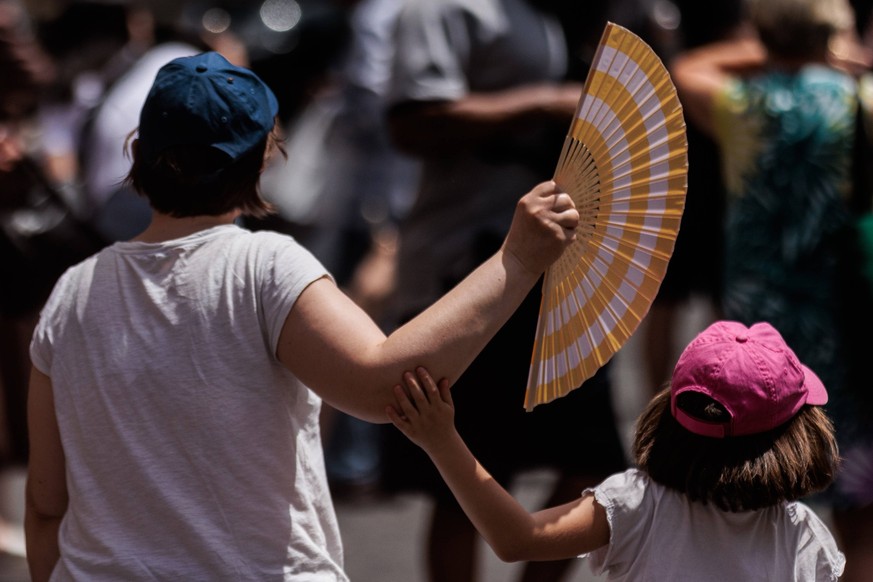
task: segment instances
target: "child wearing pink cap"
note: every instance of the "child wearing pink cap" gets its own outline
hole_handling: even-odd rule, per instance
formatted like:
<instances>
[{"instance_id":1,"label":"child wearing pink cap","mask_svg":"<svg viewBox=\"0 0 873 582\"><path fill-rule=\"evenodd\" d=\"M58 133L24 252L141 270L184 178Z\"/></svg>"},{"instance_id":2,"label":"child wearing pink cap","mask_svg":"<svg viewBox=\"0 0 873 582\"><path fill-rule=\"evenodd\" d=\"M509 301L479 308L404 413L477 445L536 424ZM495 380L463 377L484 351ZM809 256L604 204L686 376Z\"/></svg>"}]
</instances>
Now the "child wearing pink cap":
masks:
<instances>
[{"instance_id":1,"label":"child wearing pink cap","mask_svg":"<svg viewBox=\"0 0 873 582\"><path fill-rule=\"evenodd\" d=\"M718 321L700 333L684 350L674 370L670 386L656 395L638 419L633 447L637 468L613 475L572 502L531 513L510 496L475 459L453 427L453 406L448 381L435 382L424 368L404 375L405 388L395 387L397 405L387 413L399 430L428 453L477 529L503 561L550 560L587 555L592 571L611 580L837 581L846 562L827 526L799 499L829 486L838 468L839 456L831 423L822 409L828 394L818 376L802 364L774 327L762 322L748 328L738 322Z\"/></svg>"}]
</instances>

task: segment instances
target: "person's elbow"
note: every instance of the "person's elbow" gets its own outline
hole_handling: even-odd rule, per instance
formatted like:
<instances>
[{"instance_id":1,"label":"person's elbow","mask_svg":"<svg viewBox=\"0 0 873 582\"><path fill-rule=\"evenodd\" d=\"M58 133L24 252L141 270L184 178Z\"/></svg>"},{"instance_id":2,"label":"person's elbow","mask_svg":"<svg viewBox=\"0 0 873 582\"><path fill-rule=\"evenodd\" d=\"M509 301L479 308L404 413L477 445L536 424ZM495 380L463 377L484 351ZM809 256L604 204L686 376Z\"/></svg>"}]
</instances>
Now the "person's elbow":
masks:
<instances>
[{"instance_id":1,"label":"person's elbow","mask_svg":"<svg viewBox=\"0 0 873 582\"><path fill-rule=\"evenodd\" d=\"M68 497L65 492L49 496L36 494L31 483L25 486L25 511L31 519L47 522L58 520L64 516L67 510L68 504Z\"/></svg>"},{"instance_id":2,"label":"person's elbow","mask_svg":"<svg viewBox=\"0 0 873 582\"><path fill-rule=\"evenodd\" d=\"M491 547L498 559L506 563L527 562L536 558L531 551L531 547L524 541L517 539L508 539L504 540L497 540L490 543Z\"/></svg>"},{"instance_id":3,"label":"person's elbow","mask_svg":"<svg viewBox=\"0 0 873 582\"><path fill-rule=\"evenodd\" d=\"M367 408L369 409L353 412L350 414L361 420L373 424L387 424L391 422L387 415L385 408L380 409L374 408Z\"/></svg>"},{"instance_id":4,"label":"person's elbow","mask_svg":"<svg viewBox=\"0 0 873 582\"><path fill-rule=\"evenodd\" d=\"M494 547L492 547L497 557L502 561L506 563L513 563L527 561L527 558L523 548L519 547L515 544L507 544Z\"/></svg>"},{"instance_id":5,"label":"person's elbow","mask_svg":"<svg viewBox=\"0 0 873 582\"><path fill-rule=\"evenodd\" d=\"M594 549L603 544L593 543L584 536L580 539L569 539L565 536L548 535L541 531L535 531L528 534L512 534L507 530L498 538L493 536L488 542L496 556L502 561L508 563L539 561L550 561L566 559L578 556Z\"/></svg>"},{"instance_id":6,"label":"person's elbow","mask_svg":"<svg viewBox=\"0 0 873 582\"><path fill-rule=\"evenodd\" d=\"M366 398L353 397L349 393L327 394L322 391L321 396L324 401L334 409L363 421L374 424L387 424L391 422L387 414L387 407L393 404L393 400L389 400L388 395L381 390L371 390L366 392L362 389L361 394L368 393Z\"/></svg>"},{"instance_id":7,"label":"person's elbow","mask_svg":"<svg viewBox=\"0 0 873 582\"><path fill-rule=\"evenodd\" d=\"M535 560L536 556L537 539L535 535L530 535L526 532L519 529L509 526L487 532L485 538L495 555L503 562L511 563Z\"/></svg>"}]
</instances>

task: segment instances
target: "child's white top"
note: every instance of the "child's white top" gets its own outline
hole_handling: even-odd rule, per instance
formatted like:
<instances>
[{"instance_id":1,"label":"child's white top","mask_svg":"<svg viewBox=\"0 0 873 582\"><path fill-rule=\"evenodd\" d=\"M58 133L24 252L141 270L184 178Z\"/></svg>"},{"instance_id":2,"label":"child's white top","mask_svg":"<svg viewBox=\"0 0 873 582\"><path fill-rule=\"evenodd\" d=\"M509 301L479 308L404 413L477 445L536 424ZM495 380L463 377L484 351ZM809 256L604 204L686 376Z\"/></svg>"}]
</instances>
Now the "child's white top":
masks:
<instances>
[{"instance_id":1,"label":"child's white top","mask_svg":"<svg viewBox=\"0 0 873 582\"><path fill-rule=\"evenodd\" d=\"M845 560L829 530L808 506L799 502L786 503L760 510L734 513L722 511L713 505L690 501L685 495L654 482L643 471L632 469L612 476L593 489L596 500L606 511L610 527L610 544L586 555L595 574L608 574L608 580L656 581L705 580L709 582L798 581L837 581L844 568Z\"/></svg>"}]
</instances>

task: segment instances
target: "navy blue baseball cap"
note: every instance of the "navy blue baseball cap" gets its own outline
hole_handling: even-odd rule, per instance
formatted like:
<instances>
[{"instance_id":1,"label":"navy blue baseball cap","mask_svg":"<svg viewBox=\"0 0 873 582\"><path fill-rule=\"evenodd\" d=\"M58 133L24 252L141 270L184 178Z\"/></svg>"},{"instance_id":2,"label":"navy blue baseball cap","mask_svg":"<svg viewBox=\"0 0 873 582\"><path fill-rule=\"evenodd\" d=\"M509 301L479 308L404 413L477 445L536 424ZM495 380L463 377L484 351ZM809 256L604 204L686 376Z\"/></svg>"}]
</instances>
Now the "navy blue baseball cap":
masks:
<instances>
[{"instance_id":1,"label":"navy blue baseball cap","mask_svg":"<svg viewBox=\"0 0 873 582\"><path fill-rule=\"evenodd\" d=\"M211 146L225 153L234 161L265 140L274 127L274 119L278 112L278 101L269 87L251 70L233 65L217 52L206 52L194 56L177 58L164 65L158 72L141 111L138 132L140 154L152 162L161 152L171 147L193 145Z\"/></svg>"}]
</instances>

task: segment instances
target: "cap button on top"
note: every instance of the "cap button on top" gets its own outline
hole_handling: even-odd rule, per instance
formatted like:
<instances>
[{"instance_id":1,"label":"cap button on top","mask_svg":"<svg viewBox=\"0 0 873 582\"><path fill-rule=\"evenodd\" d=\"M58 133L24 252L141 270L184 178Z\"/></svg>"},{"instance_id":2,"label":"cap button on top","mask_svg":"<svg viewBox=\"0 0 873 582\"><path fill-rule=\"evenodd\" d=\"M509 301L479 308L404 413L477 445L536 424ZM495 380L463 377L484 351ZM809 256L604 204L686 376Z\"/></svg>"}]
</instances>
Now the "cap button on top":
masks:
<instances>
[{"instance_id":1,"label":"cap button on top","mask_svg":"<svg viewBox=\"0 0 873 582\"><path fill-rule=\"evenodd\" d=\"M197 65L195 69L197 72L202 73L207 71L207 67L206 66L201 64L202 65Z\"/></svg>"},{"instance_id":2,"label":"cap button on top","mask_svg":"<svg viewBox=\"0 0 873 582\"><path fill-rule=\"evenodd\" d=\"M735 340L739 343L745 343L748 339L748 335L746 334L741 334L743 333L736 335Z\"/></svg>"}]
</instances>

